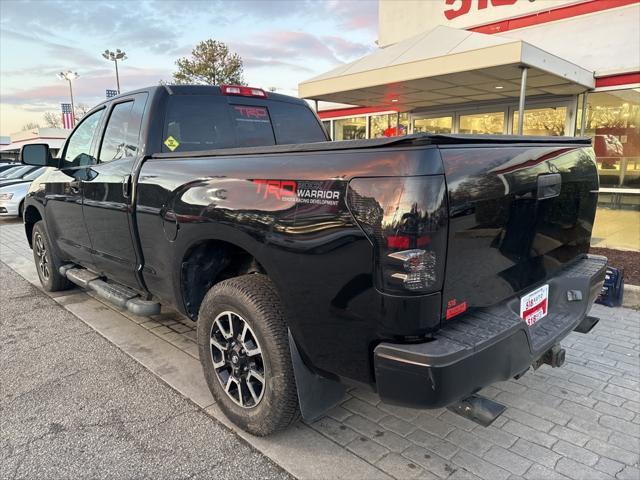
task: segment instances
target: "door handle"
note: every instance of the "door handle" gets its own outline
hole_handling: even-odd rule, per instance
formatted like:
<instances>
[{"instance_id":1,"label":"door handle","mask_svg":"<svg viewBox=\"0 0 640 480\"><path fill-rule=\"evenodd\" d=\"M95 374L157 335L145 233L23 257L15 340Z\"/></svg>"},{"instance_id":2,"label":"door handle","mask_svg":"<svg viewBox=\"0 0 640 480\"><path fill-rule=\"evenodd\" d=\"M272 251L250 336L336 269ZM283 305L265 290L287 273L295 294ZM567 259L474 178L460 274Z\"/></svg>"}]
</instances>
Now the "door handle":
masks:
<instances>
[{"instance_id":1,"label":"door handle","mask_svg":"<svg viewBox=\"0 0 640 480\"><path fill-rule=\"evenodd\" d=\"M124 198L130 198L131 192L131 175L127 175L123 180L122 184L123 194Z\"/></svg>"},{"instance_id":2,"label":"door handle","mask_svg":"<svg viewBox=\"0 0 640 480\"><path fill-rule=\"evenodd\" d=\"M541 200L555 197L559 196L561 191L562 179L561 174L557 173L551 174L544 174L538 176L537 185L537 199Z\"/></svg>"}]
</instances>

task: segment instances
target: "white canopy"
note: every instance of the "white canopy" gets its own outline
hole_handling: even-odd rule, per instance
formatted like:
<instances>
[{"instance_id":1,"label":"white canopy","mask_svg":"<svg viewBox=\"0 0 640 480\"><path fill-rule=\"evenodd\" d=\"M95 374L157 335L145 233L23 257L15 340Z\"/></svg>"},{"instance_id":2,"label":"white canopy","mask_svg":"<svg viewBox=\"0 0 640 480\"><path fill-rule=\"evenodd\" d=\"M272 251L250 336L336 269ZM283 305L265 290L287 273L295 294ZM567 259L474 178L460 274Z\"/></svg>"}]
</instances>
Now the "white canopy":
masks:
<instances>
[{"instance_id":1,"label":"white canopy","mask_svg":"<svg viewBox=\"0 0 640 480\"><path fill-rule=\"evenodd\" d=\"M411 110L417 107L425 107L518 97L521 89L522 67L528 67L525 91L527 97L546 94L565 95L580 93L596 87L593 72L544 51L524 41L498 36L439 26L431 30L378 51L299 84L299 97L364 106L389 107Z\"/></svg>"}]
</instances>

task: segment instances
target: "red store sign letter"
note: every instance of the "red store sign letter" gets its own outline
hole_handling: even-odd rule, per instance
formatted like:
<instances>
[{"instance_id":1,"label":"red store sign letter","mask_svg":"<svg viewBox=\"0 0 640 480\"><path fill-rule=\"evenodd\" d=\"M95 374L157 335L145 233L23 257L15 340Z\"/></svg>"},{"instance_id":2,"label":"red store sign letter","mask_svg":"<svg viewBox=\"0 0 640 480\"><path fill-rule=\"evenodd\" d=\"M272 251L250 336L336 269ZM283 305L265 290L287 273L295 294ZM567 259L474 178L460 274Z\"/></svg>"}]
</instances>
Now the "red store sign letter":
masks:
<instances>
[{"instance_id":1,"label":"red store sign letter","mask_svg":"<svg viewBox=\"0 0 640 480\"><path fill-rule=\"evenodd\" d=\"M471 10L473 0L445 0L445 4L451 6L459 4L458 8L453 8L445 10L444 13L445 17L449 20L455 19L460 16L468 14ZM477 0L477 9L482 10L488 8L489 4L494 7L503 6L514 5L517 0Z\"/></svg>"}]
</instances>

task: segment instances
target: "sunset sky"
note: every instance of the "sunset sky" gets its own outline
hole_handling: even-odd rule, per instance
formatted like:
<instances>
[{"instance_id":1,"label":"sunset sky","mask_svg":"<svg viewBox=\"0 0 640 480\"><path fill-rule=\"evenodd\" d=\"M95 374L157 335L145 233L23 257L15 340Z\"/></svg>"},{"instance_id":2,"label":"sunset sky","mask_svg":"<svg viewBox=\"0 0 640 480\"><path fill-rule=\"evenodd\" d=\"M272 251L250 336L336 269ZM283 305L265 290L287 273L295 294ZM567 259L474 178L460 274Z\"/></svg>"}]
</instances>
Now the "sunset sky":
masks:
<instances>
[{"instance_id":1,"label":"sunset sky","mask_svg":"<svg viewBox=\"0 0 640 480\"><path fill-rule=\"evenodd\" d=\"M74 101L92 106L103 99L107 88L116 89L114 65L102 58L101 51L119 48L126 51L128 59L119 65L122 91L156 84L161 80L170 80L176 58L188 55L195 44L209 38L225 42L244 59L245 79L249 85L266 88L274 87L281 93L296 95L299 82L372 51L377 37L377 0L316 0L162 1L23 1L1 0L0 8L0 134L5 135L19 131L26 122L41 122L46 111L60 112L60 103L69 101L68 84L55 76L62 70L76 70L80 76L74 83Z\"/></svg>"}]
</instances>

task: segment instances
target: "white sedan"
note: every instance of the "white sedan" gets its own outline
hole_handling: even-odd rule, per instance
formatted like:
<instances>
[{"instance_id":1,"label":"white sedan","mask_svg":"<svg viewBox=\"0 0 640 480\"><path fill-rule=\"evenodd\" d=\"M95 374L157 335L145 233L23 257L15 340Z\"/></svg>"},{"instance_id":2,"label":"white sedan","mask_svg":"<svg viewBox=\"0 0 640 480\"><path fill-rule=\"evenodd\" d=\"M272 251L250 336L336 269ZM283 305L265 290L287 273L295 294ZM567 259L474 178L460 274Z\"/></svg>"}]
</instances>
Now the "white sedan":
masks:
<instances>
[{"instance_id":1,"label":"white sedan","mask_svg":"<svg viewBox=\"0 0 640 480\"><path fill-rule=\"evenodd\" d=\"M30 186L31 182L24 182L15 184L3 187L0 187L0 216L22 216L23 210L23 202Z\"/></svg>"}]
</instances>

